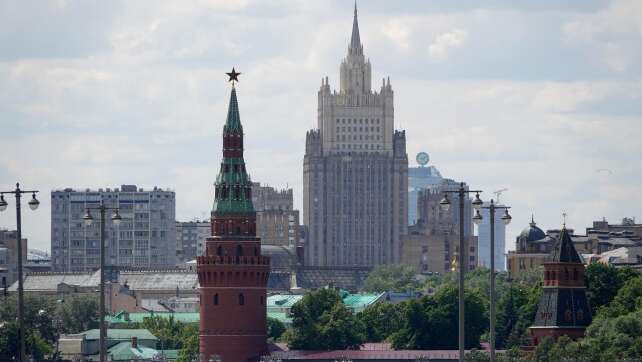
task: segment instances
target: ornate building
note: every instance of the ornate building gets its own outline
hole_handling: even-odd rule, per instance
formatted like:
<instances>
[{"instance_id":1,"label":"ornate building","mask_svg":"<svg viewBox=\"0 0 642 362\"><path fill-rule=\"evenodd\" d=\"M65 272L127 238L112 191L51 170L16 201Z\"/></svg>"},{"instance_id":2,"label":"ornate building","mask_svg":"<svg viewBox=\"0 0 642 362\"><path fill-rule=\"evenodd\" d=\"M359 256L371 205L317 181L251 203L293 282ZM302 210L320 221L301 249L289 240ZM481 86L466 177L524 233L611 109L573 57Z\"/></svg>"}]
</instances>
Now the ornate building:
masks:
<instances>
[{"instance_id":1,"label":"ornate building","mask_svg":"<svg viewBox=\"0 0 642 362\"><path fill-rule=\"evenodd\" d=\"M331 91L327 76L323 79L318 94L318 128L307 132L303 171L304 189L303 197L304 213L304 224L307 228L305 251L305 264L311 266L371 266L390 263L398 263L400 259L400 236L407 233L408 165L406 150L405 131L395 131L393 93L389 78L384 80L379 91L373 91L371 85L371 63L364 56L355 8L352 34L347 54L340 66L340 90Z\"/></svg>"},{"instance_id":2,"label":"ornate building","mask_svg":"<svg viewBox=\"0 0 642 362\"><path fill-rule=\"evenodd\" d=\"M543 337L550 336L556 339L562 335L566 335L574 339L583 337L585 329L591 322L591 311L587 300L584 274L585 268L580 257L575 248L568 230L564 227L548 259L544 264L544 291L539 303L534 325L528 329L533 339L533 344L537 345Z\"/></svg>"},{"instance_id":3,"label":"ornate building","mask_svg":"<svg viewBox=\"0 0 642 362\"><path fill-rule=\"evenodd\" d=\"M246 172L243 156L243 131L240 120L236 91L232 88L227 118L223 131L223 158L218 176L215 183L215 199L212 214L211 228L212 236L207 239L205 255L197 257L197 269L200 286L200 355L207 360L213 356L219 357L226 362L245 361L258 358L267 351L266 336L266 290L270 268L270 258L261 255L260 239L256 237L256 216L251 197L251 184L249 176ZM230 75L232 81L234 76Z\"/></svg>"}]
</instances>

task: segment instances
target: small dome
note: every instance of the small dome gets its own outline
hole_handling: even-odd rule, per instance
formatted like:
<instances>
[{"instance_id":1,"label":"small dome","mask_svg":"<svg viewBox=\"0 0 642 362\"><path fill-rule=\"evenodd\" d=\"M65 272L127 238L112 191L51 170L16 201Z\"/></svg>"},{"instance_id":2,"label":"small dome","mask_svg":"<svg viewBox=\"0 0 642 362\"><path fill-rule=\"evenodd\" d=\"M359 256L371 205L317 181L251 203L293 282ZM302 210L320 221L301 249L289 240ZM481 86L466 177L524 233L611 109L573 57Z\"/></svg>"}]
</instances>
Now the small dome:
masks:
<instances>
[{"instance_id":1,"label":"small dome","mask_svg":"<svg viewBox=\"0 0 642 362\"><path fill-rule=\"evenodd\" d=\"M528 227L523 230L520 234L519 239L529 242L540 240L546 237L546 234L540 228L536 226L533 218Z\"/></svg>"}]
</instances>

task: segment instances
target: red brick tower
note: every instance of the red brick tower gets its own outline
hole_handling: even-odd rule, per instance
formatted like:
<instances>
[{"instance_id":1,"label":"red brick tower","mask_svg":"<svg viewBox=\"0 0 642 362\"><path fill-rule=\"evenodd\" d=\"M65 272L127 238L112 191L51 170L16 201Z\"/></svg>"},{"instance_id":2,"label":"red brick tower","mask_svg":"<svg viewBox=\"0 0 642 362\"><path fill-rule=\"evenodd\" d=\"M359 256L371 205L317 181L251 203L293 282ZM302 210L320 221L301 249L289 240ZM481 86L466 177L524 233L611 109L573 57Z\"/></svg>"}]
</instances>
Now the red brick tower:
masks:
<instances>
[{"instance_id":1,"label":"red brick tower","mask_svg":"<svg viewBox=\"0 0 642 362\"><path fill-rule=\"evenodd\" d=\"M266 289L270 266L269 257L261 256L260 239L256 237L256 215L251 199L251 181L246 171L243 156L243 131L240 120L236 91L233 84L227 118L223 131L223 158L218 176L215 183L215 199L211 219L212 237L207 238L205 255L197 257L197 269L200 286L200 350L201 358L208 359L217 355L224 362L245 362L249 360L256 360L267 351L266 332ZM230 81L236 80L234 69L230 76Z\"/></svg>"},{"instance_id":2,"label":"red brick tower","mask_svg":"<svg viewBox=\"0 0 642 362\"><path fill-rule=\"evenodd\" d=\"M574 246L568 230L564 227L548 261L544 263L544 279L543 294L540 300L534 324L529 329L533 344L537 346L543 337L549 336L555 339L563 335L576 339L583 337L585 329L591 322L591 313L586 294L584 274L585 268Z\"/></svg>"}]
</instances>

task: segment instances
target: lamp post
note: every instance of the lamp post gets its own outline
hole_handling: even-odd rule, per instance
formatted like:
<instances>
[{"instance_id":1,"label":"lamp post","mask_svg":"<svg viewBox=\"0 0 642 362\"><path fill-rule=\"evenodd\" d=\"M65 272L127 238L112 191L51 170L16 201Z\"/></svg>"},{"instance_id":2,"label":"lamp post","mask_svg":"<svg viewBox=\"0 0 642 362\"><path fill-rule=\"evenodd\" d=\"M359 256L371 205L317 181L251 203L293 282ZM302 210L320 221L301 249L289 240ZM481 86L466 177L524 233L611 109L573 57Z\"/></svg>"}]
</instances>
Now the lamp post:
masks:
<instances>
[{"instance_id":1,"label":"lamp post","mask_svg":"<svg viewBox=\"0 0 642 362\"><path fill-rule=\"evenodd\" d=\"M100 206L96 207L90 207L86 208L86 213L83 218L85 225L89 226L93 223L93 218L91 214L91 210L98 210L100 213L100 292L100 303L99 312L100 316L99 335L99 350L100 362L106 362L106 354L105 343L106 337L105 314L105 275L104 271L105 265L105 214L107 210L113 210L114 212L111 218L114 225L118 226L122 220L122 219L118 212L120 210L116 207L106 207L101 200Z\"/></svg>"},{"instance_id":2,"label":"lamp post","mask_svg":"<svg viewBox=\"0 0 642 362\"><path fill-rule=\"evenodd\" d=\"M477 210L481 207L483 203L479 196L480 190L466 190L462 181L459 186L459 190L448 190L444 191L444 197L440 202L440 208L444 211L449 211L451 204L447 194L457 194L459 199L459 282L459 336L459 361L463 362L465 358L465 333L464 329L465 325L464 320L464 278L468 263L467 256L467 249L465 244L464 231L464 198L470 193L475 193L476 196L472 203L473 208Z\"/></svg>"},{"instance_id":3,"label":"lamp post","mask_svg":"<svg viewBox=\"0 0 642 362\"><path fill-rule=\"evenodd\" d=\"M490 297L489 295L490 303L490 330L489 332L490 336L489 340L490 348L490 361L495 362L495 304L495 259L495 213L497 209L504 209L504 214L501 218L502 222L507 225L511 222L512 218L508 212L509 207L505 206L496 206L493 200L491 198L489 206L484 206L481 208L489 210L490 226ZM473 219L478 226L481 223L482 219L478 209L474 218Z\"/></svg>"},{"instance_id":4,"label":"lamp post","mask_svg":"<svg viewBox=\"0 0 642 362\"><path fill-rule=\"evenodd\" d=\"M36 198L37 190L21 190L18 183L16 183L16 188L12 191L0 191L0 212L6 210L8 204L4 198L4 194L13 194L16 199L16 214L17 238L18 280L18 326L19 348L19 362L25 362L25 340L24 317L24 302L23 279L22 250L21 215L21 204L20 202L22 194L27 193L32 193L32 199L27 203L32 210L36 210L40 203Z\"/></svg>"}]
</instances>

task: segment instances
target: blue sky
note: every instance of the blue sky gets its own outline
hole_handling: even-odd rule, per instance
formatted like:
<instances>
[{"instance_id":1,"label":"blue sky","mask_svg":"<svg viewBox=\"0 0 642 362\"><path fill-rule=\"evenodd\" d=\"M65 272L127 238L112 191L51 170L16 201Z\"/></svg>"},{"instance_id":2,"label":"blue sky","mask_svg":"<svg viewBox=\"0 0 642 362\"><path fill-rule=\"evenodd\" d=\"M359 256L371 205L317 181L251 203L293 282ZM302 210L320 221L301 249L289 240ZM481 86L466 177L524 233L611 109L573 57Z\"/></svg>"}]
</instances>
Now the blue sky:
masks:
<instances>
[{"instance_id":1,"label":"blue sky","mask_svg":"<svg viewBox=\"0 0 642 362\"><path fill-rule=\"evenodd\" d=\"M301 207L302 171L305 132L316 125L316 94L322 77L327 75L333 88L338 87L339 64L346 51L353 19L351 1L72 1L0 1L0 187L7 190L18 180L26 187L42 189L40 211L24 211L24 229L32 247L49 249L49 191L58 188L114 187L126 183L173 188L177 193L177 216L182 220L204 217L212 205L214 179L221 154L221 132L230 91L224 73L234 66L243 73L238 89L241 115L246 133L246 158L253 180L279 187L294 187L297 207ZM426 150L442 174L487 191L485 199L495 190L508 188L501 200L511 205L514 219L507 232L507 247L514 248L514 236L526 226L532 212L542 228L560 227L564 210L570 226L582 231L592 220L604 217L613 222L640 214L642 169L642 2L638 1L420 1L359 1L361 37L373 67L373 86L378 88L381 78L389 75L395 92L396 126L407 130L409 159ZM0 227L15 228L13 209L0 214Z\"/></svg>"}]
</instances>

